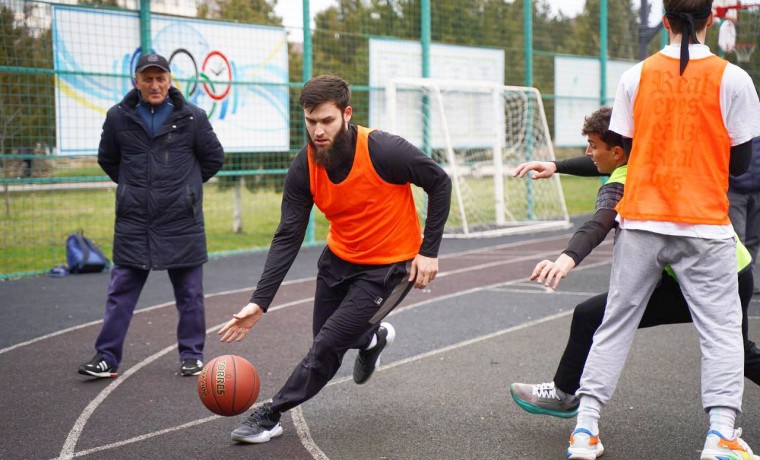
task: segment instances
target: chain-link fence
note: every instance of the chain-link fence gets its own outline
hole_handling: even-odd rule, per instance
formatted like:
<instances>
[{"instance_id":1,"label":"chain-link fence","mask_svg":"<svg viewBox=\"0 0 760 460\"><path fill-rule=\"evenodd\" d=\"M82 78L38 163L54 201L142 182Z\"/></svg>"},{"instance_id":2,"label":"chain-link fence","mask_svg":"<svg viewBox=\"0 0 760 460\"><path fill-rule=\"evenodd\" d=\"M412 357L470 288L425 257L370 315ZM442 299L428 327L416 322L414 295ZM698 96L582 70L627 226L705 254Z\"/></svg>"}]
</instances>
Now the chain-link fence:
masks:
<instances>
[{"instance_id":1,"label":"chain-link fence","mask_svg":"<svg viewBox=\"0 0 760 460\"><path fill-rule=\"evenodd\" d=\"M353 123L372 126L382 125L382 111L378 111L388 79L399 77L427 77L454 80L478 80L505 85L534 86L541 92L555 149L565 154L582 153L582 117L612 99L620 72L666 43L658 27L659 15L639 0L516 0L508 3L502 0L336 0L304 27L284 23L273 0L216 0L195 6L195 0L152 1L120 0L81 0L78 4L23 0L0 0L0 177L3 200L0 221L0 278L40 273L65 260L64 244L67 234L82 229L109 254L113 228L115 186L99 168L95 157L105 112L131 89L135 61L147 46L171 59L174 83L190 101L205 109L227 152L224 169L205 189L205 211L209 250L213 254L266 248L279 219L279 205L285 170L306 139L298 96L304 80L324 72L340 75L352 84ZM317 216L307 236L307 244L324 240L326 222ZM760 56L739 64L760 81ZM311 6L307 0L291 1L286 7L302 10ZM743 10L742 22L757 21L757 10ZM718 50L716 26L707 36L711 49ZM735 53L725 57L737 63Z\"/></svg>"}]
</instances>

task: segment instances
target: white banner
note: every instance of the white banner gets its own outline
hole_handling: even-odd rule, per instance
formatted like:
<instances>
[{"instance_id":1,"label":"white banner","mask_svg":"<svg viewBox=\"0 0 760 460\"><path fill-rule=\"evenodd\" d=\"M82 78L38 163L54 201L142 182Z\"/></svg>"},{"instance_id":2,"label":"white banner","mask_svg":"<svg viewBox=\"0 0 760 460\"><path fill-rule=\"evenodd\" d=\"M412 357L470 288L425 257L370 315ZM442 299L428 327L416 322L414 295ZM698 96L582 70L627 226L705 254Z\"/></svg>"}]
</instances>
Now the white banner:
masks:
<instances>
[{"instance_id":1,"label":"white banner","mask_svg":"<svg viewBox=\"0 0 760 460\"><path fill-rule=\"evenodd\" d=\"M289 149L289 130L288 58L286 32L283 28L205 21L156 15L152 15L151 26L153 51L169 59L172 70L173 84L192 102L205 110L226 152L280 151ZM132 76L140 54L139 16L135 13L84 9L53 5L53 24L54 68L59 73L56 82L56 120L58 153L64 155L96 153L106 112L133 88Z\"/></svg>"},{"instance_id":2,"label":"white banner","mask_svg":"<svg viewBox=\"0 0 760 460\"><path fill-rule=\"evenodd\" d=\"M371 127L388 130L390 121L385 106L385 88L390 81L400 78L420 78L422 74L422 47L420 42L403 40L370 38L369 43L369 68L370 102L369 123ZM430 78L450 80L493 83L503 86L504 78L504 51L500 49L441 44L433 43L430 48ZM490 137L485 137L477 129L484 124L479 120L483 115L483 102L489 108L492 102L489 92L477 94L460 94L448 99L450 105L447 117L453 147L491 145ZM422 114L421 93L402 94L399 90L397 103L396 133L418 146L423 145L423 120L426 116L432 129L428 141L429 147L438 148L444 145L440 115L437 110Z\"/></svg>"},{"instance_id":3,"label":"white banner","mask_svg":"<svg viewBox=\"0 0 760 460\"><path fill-rule=\"evenodd\" d=\"M581 133L585 117L601 107L600 96L600 72L601 66L598 58L556 56L554 60L555 103L554 132L555 147L564 147L587 146L587 140ZM612 106L615 96L618 83L622 74L637 62L615 60L607 60L606 105Z\"/></svg>"}]
</instances>

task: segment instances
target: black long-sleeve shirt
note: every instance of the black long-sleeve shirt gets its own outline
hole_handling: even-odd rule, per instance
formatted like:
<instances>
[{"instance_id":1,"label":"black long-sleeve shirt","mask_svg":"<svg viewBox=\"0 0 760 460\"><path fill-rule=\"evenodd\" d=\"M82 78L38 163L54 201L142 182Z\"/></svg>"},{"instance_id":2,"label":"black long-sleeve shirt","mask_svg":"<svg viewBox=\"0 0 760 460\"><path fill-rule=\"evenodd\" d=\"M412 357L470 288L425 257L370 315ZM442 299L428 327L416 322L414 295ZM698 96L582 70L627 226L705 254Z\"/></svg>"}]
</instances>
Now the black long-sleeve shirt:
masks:
<instances>
[{"instance_id":1,"label":"black long-sleeve shirt","mask_svg":"<svg viewBox=\"0 0 760 460\"><path fill-rule=\"evenodd\" d=\"M399 136L376 130L370 133L368 141L369 156L376 172L386 182L400 185L412 183L422 188L428 194L428 207L423 240L418 254L428 257L437 257L444 227L450 209L451 182L444 170L420 150ZM308 151L306 145L296 156L287 172L281 208L281 220L273 238L262 276L250 300L266 311L271 303L287 272L295 259L303 241L314 199L310 190ZM340 155L340 161L326 169L328 176L333 183L340 183L347 177L353 165L357 129L355 125L349 125L348 154Z\"/></svg>"},{"instance_id":2,"label":"black long-sleeve shirt","mask_svg":"<svg viewBox=\"0 0 760 460\"><path fill-rule=\"evenodd\" d=\"M602 185L598 191L595 206L595 212L591 219L583 224L574 234L563 253L571 257L577 266L596 247L604 240L610 231L618 225L616 220L617 214L615 207L622 198L624 188L623 184L615 182ZM555 161L558 173L570 174L580 176L601 176L591 158L586 156L565 160Z\"/></svg>"}]
</instances>

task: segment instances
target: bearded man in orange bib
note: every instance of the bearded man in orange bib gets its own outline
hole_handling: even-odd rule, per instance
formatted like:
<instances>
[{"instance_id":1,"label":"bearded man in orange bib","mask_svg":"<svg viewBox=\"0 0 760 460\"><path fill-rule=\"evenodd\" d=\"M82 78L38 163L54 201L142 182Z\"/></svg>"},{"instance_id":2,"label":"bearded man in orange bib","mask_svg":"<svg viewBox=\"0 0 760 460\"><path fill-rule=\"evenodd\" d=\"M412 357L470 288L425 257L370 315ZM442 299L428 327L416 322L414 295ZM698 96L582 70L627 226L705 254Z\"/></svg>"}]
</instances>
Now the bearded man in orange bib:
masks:
<instances>
[{"instance_id":1,"label":"bearded man in orange bib","mask_svg":"<svg viewBox=\"0 0 760 460\"><path fill-rule=\"evenodd\" d=\"M280 223L275 233L262 275L250 302L218 331L224 342L240 341L263 316L296 256L303 241L312 207L315 203L330 223L326 247L319 260L313 319L314 341L308 353L270 403L257 408L231 435L233 440L246 443L263 443L282 434L281 414L315 396L338 371L345 353L350 349L360 349L352 372L355 382L362 385L370 378L379 362L380 353L396 338L393 326L381 320L402 300L412 287L422 289L433 281L438 271L438 252L450 206L451 182L444 170L428 156L402 138L388 133L350 124L352 112L349 84L336 76L324 75L312 79L305 84L300 98L309 139L288 168L283 194ZM428 195L428 211L423 235L415 207L410 183L421 187Z\"/></svg>"},{"instance_id":2,"label":"bearded man in orange bib","mask_svg":"<svg viewBox=\"0 0 760 460\"><path fill-rule=\"evenodd\" d=\"M571 436L567 454L569 459L595 459L603 454L598 423L602 406L611 398L645 308L665 265L670 265L679 282L699 335L702 358L702 404L709 417L710 425L700 458L706 460L735 458L760 460L740 437L741 430L735 428L736 413L740 412L743 392L743 366L742 321L736 274L737 263L734 234L728 215L728 176L742 174L749 164L752 138L760 134L760 104L751 77L740 68L714 55L704 43L712 18L712 0L664 0L663 25L669 31L670 45L622 74L611 116L610 130L620 134L630 151L625 194L617 206L620 231L614 249L607 308L601 325L596 331L578 391L580 402L576 428ZM684 457L662 445L662 457Z\"/></svg>"}]
</instances>

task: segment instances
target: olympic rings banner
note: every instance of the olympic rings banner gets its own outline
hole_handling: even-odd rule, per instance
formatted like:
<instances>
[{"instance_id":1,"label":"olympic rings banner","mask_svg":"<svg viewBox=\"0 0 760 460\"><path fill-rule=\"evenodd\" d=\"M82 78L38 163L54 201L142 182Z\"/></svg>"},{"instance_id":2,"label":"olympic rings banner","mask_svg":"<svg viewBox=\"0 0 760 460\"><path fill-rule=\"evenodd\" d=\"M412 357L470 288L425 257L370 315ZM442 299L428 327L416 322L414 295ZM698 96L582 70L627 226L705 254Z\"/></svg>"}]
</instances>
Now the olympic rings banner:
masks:
<instances>
[{"instance_id":1,"label":"olympic rings banner","mask_svg":"<svg viewBox=\"0 0 760 460\"><path fill-rule=\"evenodd\" d=\"M289 149L288 51L286 33L283 28L152 15L151 24L153 50L170 60L173 83L187 99L205 110L226 152L283 151ZM56 71L56 112L57 152L61 155L96 154L105 115L110 107L120 102L134 86L132 79L136 63L141 54L140 45L139 17L137 13L96 10L53 5L54 67Z\"/></svg>"}]
</instances>

